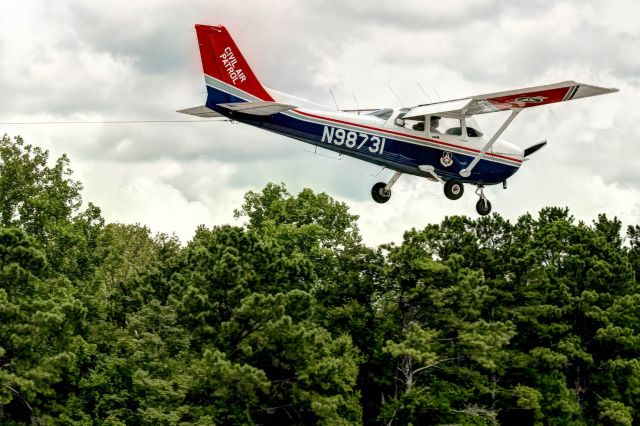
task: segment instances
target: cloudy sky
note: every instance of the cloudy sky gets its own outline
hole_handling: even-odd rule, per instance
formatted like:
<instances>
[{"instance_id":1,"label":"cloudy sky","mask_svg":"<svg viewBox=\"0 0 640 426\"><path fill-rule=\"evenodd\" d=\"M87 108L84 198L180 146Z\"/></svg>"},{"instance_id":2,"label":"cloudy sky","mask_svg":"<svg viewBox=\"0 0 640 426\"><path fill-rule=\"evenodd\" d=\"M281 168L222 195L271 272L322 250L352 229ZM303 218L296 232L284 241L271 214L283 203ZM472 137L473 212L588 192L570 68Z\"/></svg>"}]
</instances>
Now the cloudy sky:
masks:
<instances>
[{"instance_id":1,"label":"cloudy sky","mask_svg":"<svg viewBox=\"0 0 640 426\"><path fill-rule=\"evenodd\" d=\"M576 217L589 222L602 212L621 218L627 225L640 223L640 98L640 1L538 1L474 0L450 2L425 0L404 2L340 0L312 1L153 0L94 2L85 0L3 0L0 27L0 122L70 120L81 121L183 119L175 110L204 104L205 91L193 24L224 24L265 86L332 106L331 89L341 108L366 107L401 106L389 87L408 105L572 79L581 82L620 88L620 93L525 110L502 137L525 147L543 138L550 143L510 179L508 191L496 185L486 191L496 211L511 220L547 205L568 206ZM391 202L379 206L370 199L371 184L388 179L393 172L349 158L340 160L312 154L311 146L238 124L200 122L114 125L0 125L0 133L21 134L29 142L49 149L53 156L69 153L76 178L84 182L84 199L100 206L107 221L147 224L152 230L177 234L184 242L190 239L197 224L241 223L231 217L247 190L259 190L268 182L284 182L293 194L307 186L347 202L360 217L359 223L366 242L373 244L399 240L406 229L440 221L449 214L475 215L473 187L456 203L445 198L441 186L406 174L396 184ZM491 130L502 117L482 118L486 130Z\"/></svg>"}]
</instances>

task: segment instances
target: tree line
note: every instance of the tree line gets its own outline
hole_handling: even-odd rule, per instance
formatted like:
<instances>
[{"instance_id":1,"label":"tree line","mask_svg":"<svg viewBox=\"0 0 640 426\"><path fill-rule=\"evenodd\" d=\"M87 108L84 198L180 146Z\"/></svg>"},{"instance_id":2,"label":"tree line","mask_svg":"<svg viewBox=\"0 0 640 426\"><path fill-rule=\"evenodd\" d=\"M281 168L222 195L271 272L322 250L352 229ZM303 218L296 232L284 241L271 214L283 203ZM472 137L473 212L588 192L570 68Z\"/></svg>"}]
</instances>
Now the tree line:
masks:
<instances>
[{"instance_id":1,"label":"tree line","mask_svg":"<svg viewBox=\"0 0 640 426\"><path fill-rule=\"evenodd\" d=\"M283 184L268 184L260 191L247 193L235 215L245 221L244 226L201 226L184 246L173 235L153 235L146 226L105 222L97 205L81 202L82 183L73 180L68 156L50 159L47 151L5 135L0 141L0 424L66 425L361 424L408 425L448 424L471 425L640 425L640 225L622 229L621 221L600 215L590 224L575 220L566 208L549 207L511 223L497 214L474 219L462 216L447 217L440 223L406 231L401 243L369 247L363 243L355 217L346 204L308 189L292 196Z\"/></svg>"}]
</instances>

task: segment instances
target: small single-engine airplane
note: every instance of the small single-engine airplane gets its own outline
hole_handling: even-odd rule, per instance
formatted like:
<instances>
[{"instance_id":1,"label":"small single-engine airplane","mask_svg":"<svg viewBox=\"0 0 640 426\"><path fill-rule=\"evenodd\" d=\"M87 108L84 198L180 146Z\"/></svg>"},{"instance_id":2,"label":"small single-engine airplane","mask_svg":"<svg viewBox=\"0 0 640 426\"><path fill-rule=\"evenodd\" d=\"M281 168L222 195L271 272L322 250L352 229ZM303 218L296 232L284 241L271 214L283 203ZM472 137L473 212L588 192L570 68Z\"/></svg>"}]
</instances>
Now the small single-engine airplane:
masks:
<instances>
[{"instance_id":1,"label":"small single-engine airplane","mask_svg":"<svg viewBox=\"0 0 640 426\"><path fill-rule=\"evenodd\" d=\"M548 143L543 140L524 149L498 138L524 108L615 92L616 90L568 81L543 86L531 87L403 108L389 108L374 110L331 111L305 109L277 101L277 93L264 87L256 77L224 26L195 25L208 94L206 105L177 111L200 117L224 117L280 134L391 169L396 172L388 182L377 182L371 190L372 198L380 204L390 200L392 186L404 172L442 183L446 197L455 201L463 195L465 183L475 185L479 199L475 208L481 216L491 212L491 204L484 195L483 186L502 183L505 188L507 179L514 174L529 156ZM473 115L511 110L510 115L492 136L485 135L480 130Z\"/></svg>"}]
</instances>

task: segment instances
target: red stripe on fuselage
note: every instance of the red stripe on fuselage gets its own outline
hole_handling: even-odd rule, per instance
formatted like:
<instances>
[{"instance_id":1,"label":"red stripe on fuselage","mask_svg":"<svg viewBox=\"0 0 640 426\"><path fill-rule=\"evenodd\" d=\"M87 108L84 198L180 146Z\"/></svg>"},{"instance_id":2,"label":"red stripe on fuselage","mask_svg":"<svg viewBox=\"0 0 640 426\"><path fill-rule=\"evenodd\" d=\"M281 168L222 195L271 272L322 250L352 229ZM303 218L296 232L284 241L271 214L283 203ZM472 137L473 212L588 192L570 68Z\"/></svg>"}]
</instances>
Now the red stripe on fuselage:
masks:
<instances>
[{"instance_id":1,"label":"red stripe on fuselage","mask_svg":"<svg viewBox=\"0 0 640 426\"><path fill-rule=\"evenodd\" d=\"M358 127L381 132L424 141L456 148L475 153L479 153L481 151L472 148L466 147L445 142L402 133L384 129L377 128L361 124L353 123L337 119L325 117L302 111L298 109L292 110L302 115L329 121ZM484 155L503 159L519 163L523 162L520 160L497 154L487 153Z\"/></svg>"}]
</instances>

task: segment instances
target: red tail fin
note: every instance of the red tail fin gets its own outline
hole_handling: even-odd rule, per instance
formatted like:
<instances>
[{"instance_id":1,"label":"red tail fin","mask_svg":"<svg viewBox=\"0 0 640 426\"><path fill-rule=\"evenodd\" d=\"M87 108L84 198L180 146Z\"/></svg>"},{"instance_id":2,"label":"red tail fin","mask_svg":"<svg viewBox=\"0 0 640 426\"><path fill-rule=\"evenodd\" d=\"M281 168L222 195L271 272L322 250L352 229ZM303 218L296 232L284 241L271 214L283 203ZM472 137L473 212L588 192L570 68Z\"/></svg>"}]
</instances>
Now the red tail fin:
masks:
<instances>
[{"instance_id":1,"label":"red tail fin","mask_svg":"<svg viewBox=\"0 0 640 426\"><path fill-rule=\"evenodd\" d=\"M264 88L256 77L228 32L224 26L209 26L196 24L195 28L197 33L204 73L213 78L226 84L227 89L222 88L218 89L228 93L230 87L235 87L263 101L270 101L274 100Z\"/></svg>"}]
</instances>

